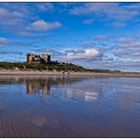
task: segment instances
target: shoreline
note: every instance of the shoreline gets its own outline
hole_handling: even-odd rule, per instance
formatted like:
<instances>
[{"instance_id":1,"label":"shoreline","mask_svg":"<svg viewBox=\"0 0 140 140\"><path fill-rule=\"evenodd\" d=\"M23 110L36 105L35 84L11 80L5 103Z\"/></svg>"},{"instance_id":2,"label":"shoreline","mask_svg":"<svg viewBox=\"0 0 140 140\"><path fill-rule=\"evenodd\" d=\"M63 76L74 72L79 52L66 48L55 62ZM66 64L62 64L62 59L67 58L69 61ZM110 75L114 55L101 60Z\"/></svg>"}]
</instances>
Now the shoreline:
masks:
<instances>
[{"instance_id":1,"label":"shoreline","mask_svg":"<svg viewBox=\"0 0 140 140\"><path fill-rule=\"evenodd\" d=\"M46 71L17 71L7 70L3 70L5 71L0 71L0 77L3 76L36 76L34 75L41 76L85 76L100 77L129 77L136 78L140 78L140 74L130 73L103 73L87 72L60 72L54 71L56 72Z\"/></svg>"}]
</instances>

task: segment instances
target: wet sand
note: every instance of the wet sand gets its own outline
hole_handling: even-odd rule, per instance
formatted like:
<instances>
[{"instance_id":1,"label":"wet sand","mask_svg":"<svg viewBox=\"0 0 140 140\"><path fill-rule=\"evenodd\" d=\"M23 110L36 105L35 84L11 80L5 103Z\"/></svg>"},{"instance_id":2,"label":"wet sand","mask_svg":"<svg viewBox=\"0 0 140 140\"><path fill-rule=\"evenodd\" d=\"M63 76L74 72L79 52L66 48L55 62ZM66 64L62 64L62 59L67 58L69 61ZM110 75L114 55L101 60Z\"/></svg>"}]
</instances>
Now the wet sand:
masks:
<instances>
[{"instance_id":1,"label":"wet sand","mask_svg":"<svg viewBox=\"0 0 140 140\"><path fill-rule=\"evenodd\" d=\"M133 77L140 78L140 72L139 74L129 73L103 73L87 72L60 72L54 71L56 72L42 71L17 71L7 70L3 70L5 71L0 71L0 76L4 76L17 75L22 75L20 76L28 75L32 76L36 75L41 76L86 76L101 77Z\"/></svg>"},{"instance_id":2,"label":"wet sand","mask_svg":"<svg viewBox=\"0 0 140 140\"><path fill-rule=\"evenodd\" d=\"M11 76L0 76L0 137L69 137L95 137L140 137L140 132L139 134L140 126L140 93L139 95L140 88L139 84L140 82L140 78L106 77L75 77L51 76L47 77L43 76L39 77L38 75L33 77L25 75L23 76L13 75Z\"/></svg>"}]
</instances>

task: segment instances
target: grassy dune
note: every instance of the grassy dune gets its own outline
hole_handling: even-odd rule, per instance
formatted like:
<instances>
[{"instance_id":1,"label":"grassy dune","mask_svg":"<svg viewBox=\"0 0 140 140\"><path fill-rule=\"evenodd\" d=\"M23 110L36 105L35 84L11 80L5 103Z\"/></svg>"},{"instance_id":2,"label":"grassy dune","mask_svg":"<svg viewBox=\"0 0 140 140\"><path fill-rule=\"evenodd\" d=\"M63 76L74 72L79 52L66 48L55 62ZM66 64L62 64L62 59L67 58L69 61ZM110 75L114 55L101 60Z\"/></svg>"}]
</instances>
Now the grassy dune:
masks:
<instances>
[{"instance_id":1,"label":"grassy dune","mask_svg":"<svg viewBox=\"0 0 140 140\"><path fill-rule=\"evenodd\" d=\"M97 77L103 76L107 77L112 76L119 77L123 76L124 77L140 77L140 73L134 72L129 72L113 71L101 69L87 69L81 66L75 65L70 63L66 63L44 64L31 64L24 62L26 63L20 63L4 62L0 62L0 75L34 75L34 74L39 75L60 75L65 74L78 75L82 76L80 75L98 76Z\"/></svg>"}]
</instances>

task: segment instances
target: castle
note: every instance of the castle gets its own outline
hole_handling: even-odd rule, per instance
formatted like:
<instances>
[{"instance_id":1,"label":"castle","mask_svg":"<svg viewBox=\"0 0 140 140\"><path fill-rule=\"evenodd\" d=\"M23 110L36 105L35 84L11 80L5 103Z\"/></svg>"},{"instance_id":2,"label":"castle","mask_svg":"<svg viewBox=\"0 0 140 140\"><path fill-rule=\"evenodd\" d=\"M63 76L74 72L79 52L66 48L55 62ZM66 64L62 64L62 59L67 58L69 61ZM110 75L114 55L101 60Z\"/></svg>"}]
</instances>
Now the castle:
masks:
<instances>
[{"instance_id":1,"label":"castle","mask_svg":"<svg viewBox=\"0 0 140 140\"><path fill-rule=\"evenodd\" d=\"M27 54L27 63L31 63L30 64L32 63L37 64L46 63L50 63L51 61L51 55L47 54L44 55L44 53L42 56L33 54Z\"/></svg>"}]
</instances>

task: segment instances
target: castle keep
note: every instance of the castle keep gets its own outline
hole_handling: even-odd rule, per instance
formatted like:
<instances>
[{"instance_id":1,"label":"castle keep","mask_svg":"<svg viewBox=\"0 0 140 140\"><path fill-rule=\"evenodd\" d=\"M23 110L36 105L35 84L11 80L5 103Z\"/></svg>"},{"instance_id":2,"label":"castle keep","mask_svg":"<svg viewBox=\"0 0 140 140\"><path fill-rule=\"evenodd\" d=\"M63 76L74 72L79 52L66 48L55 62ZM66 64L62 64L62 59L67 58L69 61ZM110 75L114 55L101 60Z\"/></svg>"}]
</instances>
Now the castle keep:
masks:
<instances>
[{"instance_id":1,"label":"castle keep","mask_svg":"<svg viewBox=\"0 0 140 140\"><path fill-rule=\"evenodd\" d=\"M47 63L51 62L51 55L47 54L41 56L39 55L31 54L27 54L27 62L31 64L32 63L37 63L38 64L43 63Z\"/></svg>"}]
</instances>

